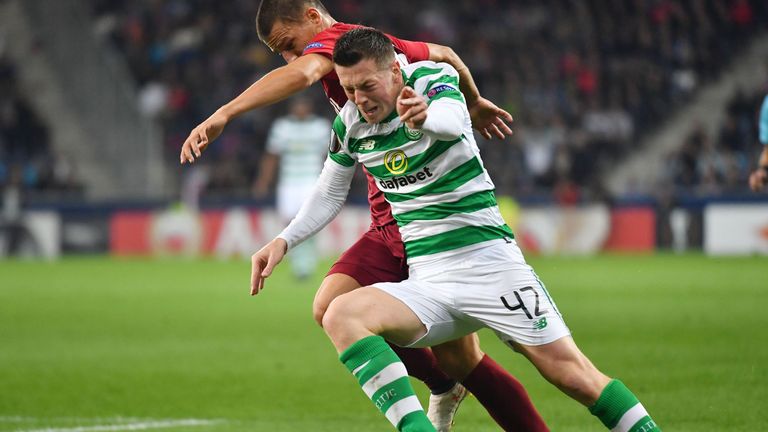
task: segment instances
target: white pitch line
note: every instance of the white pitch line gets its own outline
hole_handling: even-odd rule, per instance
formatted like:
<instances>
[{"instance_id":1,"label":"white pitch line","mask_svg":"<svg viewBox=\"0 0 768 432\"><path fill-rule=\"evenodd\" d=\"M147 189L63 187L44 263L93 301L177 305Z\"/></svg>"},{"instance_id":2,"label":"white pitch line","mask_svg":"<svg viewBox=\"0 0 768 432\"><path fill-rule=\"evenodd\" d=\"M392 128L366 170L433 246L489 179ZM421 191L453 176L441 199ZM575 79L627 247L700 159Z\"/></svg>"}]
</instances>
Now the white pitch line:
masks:
<instances>
[{"instance_id":1,"label":"white pitch line","mask_svg":"<svg viewBox=\"0 0 768 432\"><path fill-rule=\"evenodd\" d=\"M26 429L19 429L15 432L101 432L124 431L130 431L151 429L168 428L186 426L206 426L221 422L219 421L191 419L184 419L180 420L156 421L118 424L60 428Z\"/></svg>"},{"instance_id":2,"label":"white pitch line","mask_svg":"<svg viewBox=\"0 0 768 432\"><path fill-rule=\"evenodd\" d=\"M0 422L13 423L26 422L24 423L57 422L72 422L77 423L88 422L92 423L107 422L139 422L162 421L166 421L162 419L141 418L135 417L41 417L19 416L0 416Z\"/></svg>"}]
</instances>

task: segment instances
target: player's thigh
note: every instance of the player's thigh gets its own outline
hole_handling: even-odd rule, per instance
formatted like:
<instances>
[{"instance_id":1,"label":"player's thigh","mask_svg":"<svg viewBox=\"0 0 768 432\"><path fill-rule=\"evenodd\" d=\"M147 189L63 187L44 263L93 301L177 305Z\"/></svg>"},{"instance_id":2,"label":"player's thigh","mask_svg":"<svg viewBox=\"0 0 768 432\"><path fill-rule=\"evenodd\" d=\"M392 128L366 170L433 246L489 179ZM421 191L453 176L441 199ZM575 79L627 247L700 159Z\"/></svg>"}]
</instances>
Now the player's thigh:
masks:
<instances>
[{"instance_id":1,"label":"player's thigh","mask_svg":"<svg viewBox=\"0 0 768 432\"><path fill-rule=\"evenodd\" d=\"M406 345L426 334L426 327L412 309L400 299L380 289L373 287L362 287L335 298L331 303L323 320L323 326L338 348L370 334L380 335L392 342L399 345Z\"/></svg>"},{"instance_id":2,"label":"player's thigh","mask_svg":"<svg viewBox=\"0 0 768 432\"><path fill-rule=\"evenodd\" d=\"M373 228L362 235L360 239L348 249L342 255L332 267L317 293L313 305L313 314L316 321L322 325L322 319L331 301L337 297L361 286L366 286L381 282L398 282L408 278L408 270L402 259L394 255L386 238L382 235L382 231Z\"/></svg>"},{"instance_id":3,"label":"player's thigh","mask_svg":"<svg viewBox=\"0 0 768 432\"><path fill-rule=\"evenodd\" d=\"M479 346L479 339L476 333L472 333L463 337L431 347L435 355L442 370L455 379L462 380L479 364L484 355Z\"/></svg>"},{"instance_id":4,"label":"player's thigh","mask_svg":"<svg viewBox=\"0 0 768 432\"><path fill-rule=\"evenodd\" d=\"M313 303L313 316L316 322L322 326L322 319L332 301L339 296L350 292L360 287L360 285L355 279L348 275L341 273L334 273L325 277L316 294Z\"/></svg>"},{"instance_id":5,"label":"player's thigh","mask_svg":"<svg viewBox=\"0 0 768 432\"><path fill-rule=\"evenodd\" d=\"M521 266L504 270L484 272L474 268L469 270L460 281L473 287L472 291L463 288L461 284L456 284L454 297L461 312L494 331L504 343L515 343L531 346L544 345L569 335L570 332L551 297L530 267Z\"/></svg>"}]
</instances>

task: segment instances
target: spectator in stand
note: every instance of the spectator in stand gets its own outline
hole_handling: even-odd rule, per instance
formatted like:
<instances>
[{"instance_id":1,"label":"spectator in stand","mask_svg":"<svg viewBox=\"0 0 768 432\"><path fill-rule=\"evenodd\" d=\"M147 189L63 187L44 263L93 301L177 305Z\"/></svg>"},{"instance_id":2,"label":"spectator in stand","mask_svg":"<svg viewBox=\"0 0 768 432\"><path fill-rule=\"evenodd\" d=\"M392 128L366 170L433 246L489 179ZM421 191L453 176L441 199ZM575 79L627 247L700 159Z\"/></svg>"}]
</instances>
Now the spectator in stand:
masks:
<instances>
[{"instance_id":1,"label":"spectator in stand","mask_svg":"<svg viewBox=\"0 0 768 432\"><path fill-rule=\"evenodd\" d=\"M452 45L464 57L483 93L498 95L500 105L516 116L518 127L528 126L527 113L543 116L539 126L556 128L558 116L571 135L580 134L579 143L567 147L580 173L571 178L581 188L590 188L601 167L635 149L639 139L689 98L702 85L714 79L768 19L768 3L761 0L689 0L640 2L587 0L580 2L483 0L481 8L476 1L460 0L447 9L435 0L425 2L420 12L413 15L411 1L391 0L386 14L372 1L327 0L327 7L338 11L341 19L368 23L404 37ZM137 1L92 0L98 31L126 55L140 87L152 86L146 92L161 90L169 99L160 117L165 126L167 148L176 150L198 120L281 62L260 44L244 16L254 16L258 2L232 2L168 0ZM248 190L263 149L241 143L265 142L267 129L279 112L264 109L227 129L232 148L208 155L210 162L231 161L241 165L238 190ZM594 122L585 118L589 112L618 114L633 132L628 138L606 139L585 128ZM551 193L552 177L523 172L515 173L516 194ZM501 159L488 159L488 169L502 185L512 177L506 172L520 152L537 151L528 146ZM482 34L472 31L482 25ZM515 53L500 57L494 53Z\"/></svg>"},{"instance_id":2,"label":"spectator in stand","mask_svg":"<svg viewBox=\"0 0 768 432\"><path fill-rule=\"evenodd\" d=\"M0 53L0 190L5 186L23 189L25 193L44 193L48 191L78 191L81 187L77 180L75 166L69 163L69 169L65 174L62 169L64 158L53 153L49 143L48 129L45 123L38 115L19 89L14 65Z\"/></svg>"}]
</instances>

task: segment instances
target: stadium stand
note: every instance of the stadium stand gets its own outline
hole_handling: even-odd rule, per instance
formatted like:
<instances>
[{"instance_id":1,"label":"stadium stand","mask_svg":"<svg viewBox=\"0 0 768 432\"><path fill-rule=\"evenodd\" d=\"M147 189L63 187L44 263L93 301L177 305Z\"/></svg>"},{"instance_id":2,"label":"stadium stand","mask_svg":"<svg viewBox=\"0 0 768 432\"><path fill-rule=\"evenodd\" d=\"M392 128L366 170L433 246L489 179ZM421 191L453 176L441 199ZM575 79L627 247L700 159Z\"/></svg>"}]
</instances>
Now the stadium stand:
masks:
<instances>
[{"instance_id":1,"label":"stadium stand","mask_svg":"<svg viewBox=\"0 0 768 432\"><path fill-rule=\"evenodd\" d=\"M26 195L42 195L65 192L76 193L82 190L82 185L78 179L75 162L54 151L50 144L48 127L18 88L15 65L7 58L0 55L0 190L11 186L20 187Z\"/></svg>"},{"instance_id":2,"label":"stadium stand","mask_svg":"<svg viewBox=\"0 0 768 432\"><path fill-rule=\"evenodd\" d=\"M596 174L635 145L641 136L686 101L701 85L718 76L724 66L768 19L768 5L758 0L661 1L651 2L627 1L457 1L450 9L429 1L415 14L404 0L394 0L385 15L370 2L329 1L325 4L339 20L367 23L408 38L435 41L453 46L470 66L482 92L509 109L517 119L515 146L484 145L490 167L502 192L523 196L548 190L565 191L565 196L599 197L603 189ZM257 40L253 21L257 2L177 1L138 2L93 0L93 13L99 34L111 41L125 56L141 89L142 108L146 114L160 119L165 127L165 152L171 160L188 132L202 119L265 72L283 63ZM214 165L211 188L221 191L245 190L254 174L267 126L280 109L258 111L228 130L207 157Z\"/></svg>"},{"instance_id":3,"label":"stadium stand","mask_svg":"<svg viewBox=\"0 0 768 432\"><path fill-rule=\"evenodd\" d=\"M713 195L743 191L750 172L757 165L756 158L759 153L758 147L756 115L766 92L747 94L740 92L729 101L725 121L716 134L710 136L699 124L688 136L670 162L670 177L677 189L683 191L691 191L704 195Z\"/></svg>"}]
</instances>

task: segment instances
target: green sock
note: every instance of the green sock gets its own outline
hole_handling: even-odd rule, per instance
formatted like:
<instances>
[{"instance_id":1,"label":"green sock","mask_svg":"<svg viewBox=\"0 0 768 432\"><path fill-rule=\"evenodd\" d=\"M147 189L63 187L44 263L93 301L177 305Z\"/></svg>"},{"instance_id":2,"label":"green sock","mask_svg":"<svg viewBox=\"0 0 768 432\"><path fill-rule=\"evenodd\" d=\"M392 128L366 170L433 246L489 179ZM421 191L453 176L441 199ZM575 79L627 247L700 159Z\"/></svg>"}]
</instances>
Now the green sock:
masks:
<instances>
[{"instance_id":1,"label":"green sock","mask_svg":"<svg viewBox=\"0 0 768 432\"><path fill-rule=\"evenodd\" d=\"M412 388L404 365L394 352L381 336L370 336L359 340L345 350L340 356L340 360L357 379L363 390L376 406L399 431L416 432L434 432L435 428L428 419Z\"/></svg>"},{"instance_id":2,"label":"green sock","mask_svg":"<svg viewBox=\"0 0 768 432\"><path fill-rule=\"evenodd\" d=\"M588 410L594 415L609 429L613 432L660 432L661 430L656 424L636 397L620 380L613 379L604 389L595 404Z\"/></svg>"}]
</instances>

